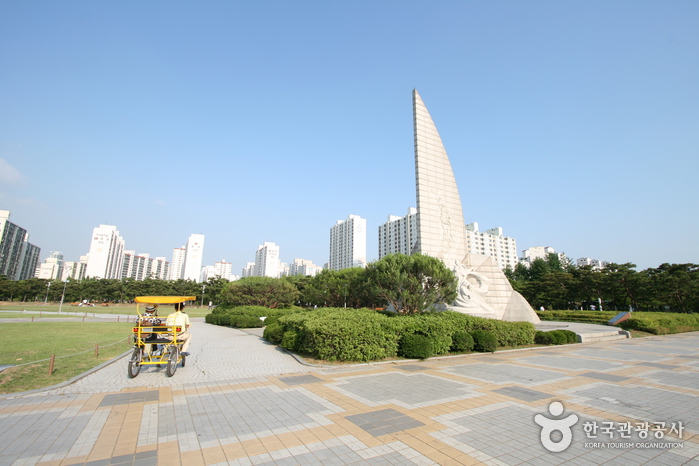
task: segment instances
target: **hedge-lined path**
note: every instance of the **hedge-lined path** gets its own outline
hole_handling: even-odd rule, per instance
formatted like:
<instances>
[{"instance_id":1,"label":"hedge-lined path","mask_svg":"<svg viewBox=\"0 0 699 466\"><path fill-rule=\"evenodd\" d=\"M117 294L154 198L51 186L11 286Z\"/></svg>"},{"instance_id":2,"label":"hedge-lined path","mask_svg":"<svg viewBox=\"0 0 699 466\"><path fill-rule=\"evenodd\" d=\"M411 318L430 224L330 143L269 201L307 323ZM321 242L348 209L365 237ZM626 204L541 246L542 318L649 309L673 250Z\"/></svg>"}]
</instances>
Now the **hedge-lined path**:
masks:
<instances>
[{"instance_id":1,"label":"hedge-lined path","mask_svg":"<svg viewBox=\"0 0 699 466\"><path fill-rule=\"evenodd\" d=\"M252 333L194 322L190 361L171 378L147 367L136 379L127 379L125 358L67 386L37 393L0 397L0 465L137 464L141 465L280 464L554 464L699 464L699 332L601 343L571 345L380 364L326 368L305 366ZM541 443L542 427L534 421L537 414L555 421L577 415L570 446L558 454L547 450ZM666 422L666 429L643 438L643 422ZM566 410L556 418L549 410L552 401L560 401ZM624 422L631 422L630 438L625 438ZM669 429L682 427L682 437Z\"/></svg>"}]
</instances>

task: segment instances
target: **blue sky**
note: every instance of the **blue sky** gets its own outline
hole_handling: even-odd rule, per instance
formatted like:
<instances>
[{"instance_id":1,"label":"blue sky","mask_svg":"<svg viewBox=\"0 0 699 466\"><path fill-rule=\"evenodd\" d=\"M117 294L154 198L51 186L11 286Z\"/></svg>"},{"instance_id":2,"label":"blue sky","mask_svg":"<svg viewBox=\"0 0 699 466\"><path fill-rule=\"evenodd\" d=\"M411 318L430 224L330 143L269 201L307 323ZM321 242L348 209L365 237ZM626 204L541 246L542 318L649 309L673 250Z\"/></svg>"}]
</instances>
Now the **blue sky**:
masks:
<instances>
[{"instance_id":1,"label":"blue sky","mask_svg":"<svg viewBox=\"0 0 699 466\"><path fill-rule=\"evenodd\" d=\"M54 249L73 261L88 252L92 229L100 224L117 225L129 249L171 259L172 248L182 246L192 232L206 234L204 264L226 259L237 274L263 241L278 243L283 261L305 258L321 265L328 260L329 228L352 213L368 219L368 260L376 260L378 227L390 215L404 215L415 202L411 90L417 87L437 126L451 160L462 198L465 222L478 222L483 230L500 225L521 249L548 245L565 254L654 268L664 262L699 262L699 227L696 179L699 168L699 2L693 1L342 1L0 1L0 208L12 211L11 221L29 230L31 242L42 248L42 260Z\"/></svg>"}]
</instances>

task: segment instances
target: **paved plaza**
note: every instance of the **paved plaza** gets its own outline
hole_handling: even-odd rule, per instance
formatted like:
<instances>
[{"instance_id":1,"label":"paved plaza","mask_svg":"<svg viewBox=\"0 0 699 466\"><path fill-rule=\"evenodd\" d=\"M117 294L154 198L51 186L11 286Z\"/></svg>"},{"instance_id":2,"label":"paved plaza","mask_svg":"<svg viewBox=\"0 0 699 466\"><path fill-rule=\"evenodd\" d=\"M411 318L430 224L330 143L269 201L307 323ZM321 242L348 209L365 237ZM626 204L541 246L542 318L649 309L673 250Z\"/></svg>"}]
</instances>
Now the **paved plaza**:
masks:
<instances>
[{"instance_id":1,"label":"paved plaza","mask_svg":"<svg viewBox=\"0 0 699 466\"><path fill-rule=\"evenodd\" d=\"M126 357L68 384L36 392L0 396L0 465L253 465L346 464L447 465L470 464L508 465L603 464L691 464L699 466L699 333L693 333L571 345L376 364L323 367L302 364L292 356L251 332L208 325L197 319L191 330L193 339L187 364L169 379L162 368L147 365L135 379L128 379Z\"/></svg>"}]
</instances>

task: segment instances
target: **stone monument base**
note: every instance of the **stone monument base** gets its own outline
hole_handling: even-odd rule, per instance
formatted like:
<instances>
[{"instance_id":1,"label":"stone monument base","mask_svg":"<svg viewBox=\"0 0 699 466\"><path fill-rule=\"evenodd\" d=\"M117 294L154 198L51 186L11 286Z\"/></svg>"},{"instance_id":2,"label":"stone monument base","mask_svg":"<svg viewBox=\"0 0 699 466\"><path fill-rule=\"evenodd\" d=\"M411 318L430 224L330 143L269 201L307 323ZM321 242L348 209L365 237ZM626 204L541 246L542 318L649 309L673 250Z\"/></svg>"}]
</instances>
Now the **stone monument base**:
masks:
<instances>
[{"instance_id":1,"label":"stone monument base","mask_svg":"<svg viewBox=\"0 0 699 466\"><path fill-rule=\"evenodd\" d=\"M454 270L459 280L459 294L455 302L448 309L470 315L508 321L524 321L534 323L540 323L540 319L524 297L514 290L506 276L490 256L468 253L460 264L455 264Z\"/></svg>"}]
</instances>

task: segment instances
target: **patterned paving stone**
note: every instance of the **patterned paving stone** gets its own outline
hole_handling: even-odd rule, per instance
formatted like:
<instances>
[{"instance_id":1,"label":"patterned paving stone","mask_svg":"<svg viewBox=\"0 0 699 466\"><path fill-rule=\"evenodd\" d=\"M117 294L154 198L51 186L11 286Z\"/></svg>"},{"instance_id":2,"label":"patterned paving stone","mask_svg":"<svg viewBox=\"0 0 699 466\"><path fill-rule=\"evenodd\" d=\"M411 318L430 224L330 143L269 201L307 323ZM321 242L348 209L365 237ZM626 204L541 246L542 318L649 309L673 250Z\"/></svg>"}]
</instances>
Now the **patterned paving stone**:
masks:
<instances>
[{"instance_id":1,"label":"patterned paving stone","mask_svg":"<svg viewBox=\"0 0 699 466\"><path fill-rule=\"evenodd\" d=\"M172 441L178 441L180 451L188 451L226 443L239 442L264 436L327 425L333 423L327 419L327 415L343 411L342 409L301 387L290 391L271 386L251 389L231 391L190 397L182 396L175 398L172 403L161 403L157 408L144 412L142 423L158 432L156 443L162 443Z\"/></svg>"},{"instance_id":2,"label":"patterned paving stone","mask_svg":"<svg viewBox=\"0 0 699 466\"><path fill-rule=\"evenodd\" d=\"M699 432L699 404L695 395L656 388L631 384L622 386L601 382L565 390L560 393L571 396L570 401L579 404L649 422L681 422L687 427L687 431Z\"/></svg>"},{"instance_id":3,"label":"patterned paving stone","mask_svg":"<svg viewBox=\"0 0 699 466\"><path fill-rule=\"evenodd\" d=\"M423 426L423 423L393 409L385 409L381 410L347 416L346 419L355 424L367 432L374 436L379 436L389 434L406 430L411 428Z\"/></svg>"},{"instance_id":4,"label":"patterned paving stone","mask_svg":"<svg viewBox=\"0 0 699 466\"><path fill-rule=\"evenodd\" d=\"M304 384L322 382L322 379L316 376L312 375L300 375L302 376L281 377L278 379L288 385L300 385Z\"/></svg>"},{"instance_id":5,"label":"patterned paving stone","mask_svg":"<svg viewBox=\"0 0 699 466\"><path fill-rule=\"evenodd\" d=\"M620 376L611 374L596 372L588 372L579 375L585 377L597 379L604 380L612 382L619 382L631 379L628 377Z\"/></svg>"},{"instance_id":6,"label":"patterned paving stone","mask_svg":"<svg viewBox=\"0 0 699 466\"><path fill-rule=\"evenodd\" d=\"M433 466L438 464L402 442L394 442L374 447L368 446L353 436L345 436L334 439L272 452L247 458L217 464L213 466L239 466L248 465L285 466L322 464L325 465L410 465Z\"/></svg>"},{"instance_id":7,"label":"patterned paving stone","mask_svg":"<svg viewBox=\"0 0 699 466\"><path fill-rule=\"evenodd\" d=\"M675 371L665 371L662 370L639 374L635 376L651 381L662 384L683 388L687 388L699 391L699 372Z\"/></svg>"},{"instance_id":8,"label":"patterned paving stone","mask_svg":"<svg viewBox=\"0 0 699 466\"><path fill-rule=\"evenodd\" d=\"M429 368L425 366L415 365L406 364L402 364L397 366L398 369L409 372L414 372L419 371L428 370Z\"/></svg>"},{"instance_id":9,"label":"patterned paving stone","mask_svg":"<svg viewBox=\"0 0 699 466\"><path fill-rule=\"evenodd\" d=\"M100 404L100 407L113 406L141 402L159 401L159 392L156 390L149 390L147 391L140 391L106 395L105 396Z\"/></svg>"},{"instance_id":10,"label":"patterned paving stone","mask_svg":"<svg viewBox=\"0 0 699 466\"><path fill-rule=\"evenodd\" d=\"M494 392L502 394L525 401L537 401L543 399L552 397L553 395L546 393L522 387L513 386L509 387L503 387L492 391Z\"/></svg>"},{"instance_id":11,"label":"patterned paving stone","mask_svg":"<svg viewBox=\"0 0 699 466\"><path fill-rule=\"evenodd\" d=\"M643 352L618 350L588 349L590 350L579 350L572 353L573 356L601 358L614 361L634 361L655 362L667 360L667 356L652 354Z\"/></svg>"},{"instance_id":12,"label":"patterned paving stone","mask_svg":"<svg viewBox=\"0 0 699 466\"><path fill-rule=\"evenodd\" d=\"M476 391L477 387L467 384L427 374L419 373L408 374L393 372L358 376L345 378L338 382L326 385L370 406L378 406L391 403L407 408L414 408L427 406L445 402L481 396L483 394ZM409 390L400 388L410 386Z\"/></svg>"},{"instance_id":13,"label":"patterned paving stone","mask_svg":"<svg viewBox=\"0 0 699 466\"><path fill-rule=\"evenodd\" d=\"M603 371L618 370L628 367L619 362L599 360L579 357L561 356L532 356L517 359L522 363L541 366L549 368L555 368L575 371L582 370Z\"/></svg>"},{"instance_id":14,"label":"patterned paving stone","mask_svg":"<svg viewBox=\"0 0 699 466\"><path fill-rule=\"evenodd\" d=\"M509 384L513 383L527 385L538 385L566 379L570 377L558 372L551 371L509 364L478 364L466 364L457 366L453 366L445 370L445 372L451 373L470 378L496 384Z\"/></svg>"}]
</instances>

